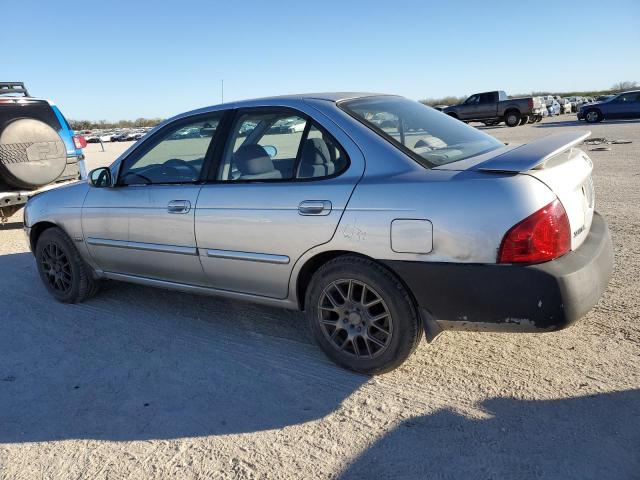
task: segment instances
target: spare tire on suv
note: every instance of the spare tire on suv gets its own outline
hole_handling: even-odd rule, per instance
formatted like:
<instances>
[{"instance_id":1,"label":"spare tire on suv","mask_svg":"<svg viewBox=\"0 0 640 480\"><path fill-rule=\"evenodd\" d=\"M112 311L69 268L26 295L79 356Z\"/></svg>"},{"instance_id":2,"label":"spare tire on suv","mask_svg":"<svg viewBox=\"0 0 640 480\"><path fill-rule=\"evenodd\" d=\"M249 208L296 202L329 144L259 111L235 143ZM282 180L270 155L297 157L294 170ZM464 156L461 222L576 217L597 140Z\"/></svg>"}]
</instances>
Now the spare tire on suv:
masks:
<instances>
[{"instance_id":1,"label":"spare tire on suv","mask_svg":"<svg viewBox=\"0 0 640 480\"><path fill-rule=\"evenodd\" d=\"M20 188L31 189L46 185L58 179L65 170L67 162L67 153L64 143L56 130L39 119L22 117L0 124L0 179L10 186Z\"/></svg>"}]
</instances>

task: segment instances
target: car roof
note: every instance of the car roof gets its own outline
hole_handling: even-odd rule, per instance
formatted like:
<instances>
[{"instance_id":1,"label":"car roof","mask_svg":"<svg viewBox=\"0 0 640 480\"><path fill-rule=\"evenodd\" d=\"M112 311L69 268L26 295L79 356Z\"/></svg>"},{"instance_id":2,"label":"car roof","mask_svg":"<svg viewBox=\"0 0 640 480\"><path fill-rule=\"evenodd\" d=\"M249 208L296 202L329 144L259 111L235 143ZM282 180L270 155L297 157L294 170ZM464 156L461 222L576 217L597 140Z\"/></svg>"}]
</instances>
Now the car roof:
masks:
<instances>
[{"instance_id":1,"label":"car roof","mask_svg":"<svg viewBox=\"0 0 640 480\"><path fill-rule=\"evenodd\" d=\"M389 94L385 94L368 92L326 92L322 93L310 93L294 94L265 97L235 101L221 104L217 104L204 107L181 113L169 118L160 125L164 125L173 121L190 116L228 109L245 108L260 106L267 103L284 101L288 103L293 102L302 102L305 100L321 100L334 103L345 100L352 99L375 96L393 96Z\"/></svg>"},{"instance_id":2,"label":"car roof","mask_svg":"<svg viewBox=\"0 0 640 480\"><path fill-rule=\"evenodd\" d=\"M261 101L268 100L280 100L284 99L295 100L313 99L322 100L333 102L337 102L349 99L351 99L372 96L386 95L386 94L367 92L322 92L318 93L309 93L293 94L274 96L264 97L239 101L234 103L240 104L243 103L250 103L257 100Z\"/></svg>"}]
</instances>

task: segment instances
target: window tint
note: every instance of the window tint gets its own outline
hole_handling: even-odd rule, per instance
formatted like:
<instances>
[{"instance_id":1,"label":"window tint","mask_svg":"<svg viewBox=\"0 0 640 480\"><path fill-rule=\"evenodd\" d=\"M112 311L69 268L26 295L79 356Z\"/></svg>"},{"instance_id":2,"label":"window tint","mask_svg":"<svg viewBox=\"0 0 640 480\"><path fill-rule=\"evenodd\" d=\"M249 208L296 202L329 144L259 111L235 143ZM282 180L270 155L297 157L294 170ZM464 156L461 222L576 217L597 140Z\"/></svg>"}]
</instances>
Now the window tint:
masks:
<instances>
[{"instance_id":1,"label":"window tint","mask_svg":"<svg viewBox=\"0 0 640 480\"><path fill-rule=\"evenodd\" d=\"M633 92L629 93L623 94L618 97L618 101L624 103L634 102L638 100L638 97L640 97L640 94L639 94L635 92Z\"/></svg>"},{"instance_id":2,"label":"window tint","mask_svg":"<svg viewBox=\"0 0 640 480\"><path fill-rule=\"evenodd\" d=\"M300 116L288 112L280 112L244 113L237 118L231 131L230 138L223 159L218 179L225 181L278 179L289 179L293 177L294 167L307 121Z\"/></svg>"},{"instance_id":3,"label":"window tint","mask_svg":"<svg viewBox=\"0 0 640 480\"><path fill-rule=\"evenodd\" d=\"M313 124L309 130L307 137L302 147L296 178L319 178L338 174L346 168L348 162L345 154L343 150L332 137L322 131Z\"/></svg>"},{"instance_id":4,"label":"window tint","mask_svg":"<svg viewBox=\"0 0 640 480\"><path fill-rule=\"evenodd\" d=\"M480 98L479 103L484 104L489 103L493 103L497 101L497 99L495 99L495 94L493 93L485 93L480 96Z\"/></svg>"},{"instance_id":5,"label":"window tint","mask_svg":"<svg viewBox=\"0 0 640 480\"><path fill-rule=\"evenodd\" d=\"M326 177L341 172L348 163L346 155L333 138L300 114L296 114L289 110L275 111L249 112L240 114L234 123L218 175L218 181L239 181L288 180Z\"/></svg>"},{"instance_id":6,"label":"window tint","mask_svg":"<svg viewBox=\"0 0 640 480\"><path fill-rule=\"evenodd\" d=\"M197 121L188 122L180 121L175 127L165 131L152 148L141 155L126 163L120 174L118 183L123 185L144 184L186 183L198 181L206 154L222 115L219 111L206 117L199 117Z\"/></svg>"},{"instance_id":7,"label":"window tint","mask_svg":"<svg viewBox=\"0 0 640 480\"><path fill-rule=\"evenodd\" d=\"M489 135L415 101L393 96L373 96L342 102L338 105L343 109L368 126L426 167L441 165L461 160L476 155L500 148L503 144ZM393 118L393 125L385 129L371 119L376 118Z\"/></svg>"}]
</instances>

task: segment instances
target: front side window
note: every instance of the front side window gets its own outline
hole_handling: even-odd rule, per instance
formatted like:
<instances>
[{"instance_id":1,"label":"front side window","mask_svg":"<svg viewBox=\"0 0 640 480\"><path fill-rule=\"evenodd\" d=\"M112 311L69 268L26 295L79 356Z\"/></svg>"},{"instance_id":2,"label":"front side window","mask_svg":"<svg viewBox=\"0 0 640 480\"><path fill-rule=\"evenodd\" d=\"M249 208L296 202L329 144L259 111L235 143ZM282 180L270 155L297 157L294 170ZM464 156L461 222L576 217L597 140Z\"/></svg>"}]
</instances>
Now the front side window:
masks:
<instances>
[{"instance_id":1,"label":"front side window","mask_svg":"<svg viewBox=\"0 0 640 480\"><path fill-rule=\"evenodd\" d=\"M632 92L628 93L622 94L618 97L618 101L622 103L628 103L637 101L640 96L640 94L635 92Z\"/></svg>"},{"instance_id":2,"label":"front side window","mask_svg":"<svg viewBox=\"0 0 640 480\"><path fill-rule=\"evenodd\" d=\"M347 161L346 154L331 137L302 114L284 110L259 111L240 113L233 124L218 174L218 181L270 181L317 178L330 176L339 173L346 168Z\"/></svg>"},{"instance_id":3,"label":"front side window","mask_svg":"<svg viewBox=\"0 0 640 480\"><path fill-rule=\"evenodd\" d=\"M494 138L449 116L428 107L420 103L400 97L390 96L373 96L340 102L338 106L369 127L426 167L431 167L447 164L497 149L505 145ZM373 119L382 117L390 119L387 126L382 126Z\"/></svg>"},{"instance_id":4,"label":"front side window","mask_svg":"<svg viewBox=\"0 0 640 480\"><path fill-rule=\"evenodd\" d=\"M141 155L133 157L131 161L125 161L119 176L118 184L123 185L192 183L199 180L205 157L209 148L222 115L221 111L190 121L178 121L175 126L164 131L156 141L151 140L153 144L150 149L146 149Z\"/></svg>"}]
</instances>

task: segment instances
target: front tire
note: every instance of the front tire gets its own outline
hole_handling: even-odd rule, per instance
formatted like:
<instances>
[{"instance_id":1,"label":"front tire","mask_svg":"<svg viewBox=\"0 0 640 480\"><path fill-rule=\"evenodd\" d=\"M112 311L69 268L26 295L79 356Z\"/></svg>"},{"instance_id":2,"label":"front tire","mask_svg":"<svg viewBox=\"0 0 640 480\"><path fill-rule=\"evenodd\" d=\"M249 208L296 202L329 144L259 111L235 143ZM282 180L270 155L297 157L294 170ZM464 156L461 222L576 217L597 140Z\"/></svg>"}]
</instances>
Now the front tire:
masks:
<instances>
[{"instance_id":1,"label":"front tire","mask_svg":"<svg viewBox=\"0 0 640 480\"><path fill-rule=\"evenodd\" d=\"M79 303L95 294L99 283L94 279L92 270L84 261L68 236L59 227L53 227L44 231L38 239L35 250L38 272L43 283L51 295L57 300L64 303Z\"/></svg>"},{"instance_id":2,"label":"front tire","mask_svg":"<svg viewBox=\"0 0 640 480\"><path fill-rule=\"evenodd\" d=\"M422 322L407 290L395 275L380 265L368 259L355 256L342 256L326 263L313 275L305 298L306 314L314 338L328 357L340 366L363 374L380 374L393 370L403 363L416 348L423 334Z\"/></svg>"},{"instance_id":3,"label":"front tire","mask_svg":"<svg viewBox=\"0 0 640 480\"><path fill-rule=\"evenodd\" d=\"M600 111L596 109L590 109L585 112L584 117L586 122L589 123L596 123L602 121L603 117Z\"/></svg>"}]
</instances>

